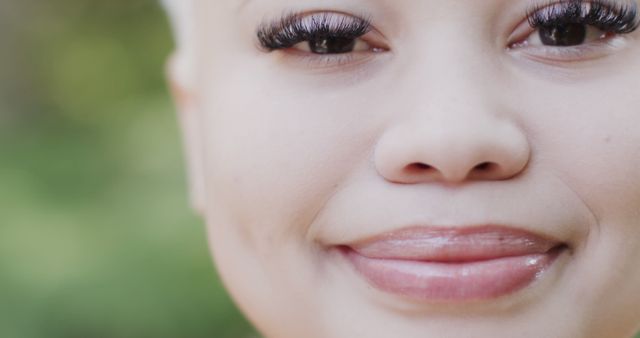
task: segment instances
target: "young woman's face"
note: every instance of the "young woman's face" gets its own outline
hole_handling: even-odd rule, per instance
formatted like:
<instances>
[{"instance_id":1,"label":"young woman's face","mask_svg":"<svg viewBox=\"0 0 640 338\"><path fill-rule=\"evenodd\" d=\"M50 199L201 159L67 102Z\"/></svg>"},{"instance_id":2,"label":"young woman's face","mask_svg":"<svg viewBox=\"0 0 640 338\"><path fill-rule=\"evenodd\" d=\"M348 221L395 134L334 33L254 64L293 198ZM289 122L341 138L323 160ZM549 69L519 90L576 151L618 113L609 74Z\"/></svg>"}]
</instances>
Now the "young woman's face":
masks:
<instances>
[{"instance_id":1,"label":"young woman's face","mask_svg":"<svg viewBox=\"0 0 640 338\"><path fill-rule=\"evenodd\" d=\"M624 0L589 3L536 0L441 1L393 0L288 0L201 1L195 1L196 83L192 94L195 108L185 117L192 163L201 163L201 204L207 223L213 256L223 280L240 307L267 337L626 337L640 326L640 43L634 2Z\"/></svg>"}]
</instances>

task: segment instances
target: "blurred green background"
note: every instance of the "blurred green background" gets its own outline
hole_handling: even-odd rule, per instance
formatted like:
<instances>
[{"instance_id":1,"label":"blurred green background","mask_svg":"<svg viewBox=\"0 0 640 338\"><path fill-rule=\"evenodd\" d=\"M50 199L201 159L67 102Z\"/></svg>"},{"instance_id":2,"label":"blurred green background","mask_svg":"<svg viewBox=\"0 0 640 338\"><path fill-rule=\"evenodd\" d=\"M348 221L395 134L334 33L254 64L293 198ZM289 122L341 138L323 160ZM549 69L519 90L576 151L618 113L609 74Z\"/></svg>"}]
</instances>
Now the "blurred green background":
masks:
<instances>
[{"instance_id":1,"label":"blurred green background","mask_svg":"<svg viewBox=\"0 0 640 338\"><path fill-rule=\"evenodd\" d=\"M0 196L0 338L42 337L247 337L254 334L222 288L209 258L202 223L188 208L181 148L174 112L164 82L163 63L172 46L170 34L163 12L154 0L2 0L0 4Z\"/></svg>"}]
</instances>

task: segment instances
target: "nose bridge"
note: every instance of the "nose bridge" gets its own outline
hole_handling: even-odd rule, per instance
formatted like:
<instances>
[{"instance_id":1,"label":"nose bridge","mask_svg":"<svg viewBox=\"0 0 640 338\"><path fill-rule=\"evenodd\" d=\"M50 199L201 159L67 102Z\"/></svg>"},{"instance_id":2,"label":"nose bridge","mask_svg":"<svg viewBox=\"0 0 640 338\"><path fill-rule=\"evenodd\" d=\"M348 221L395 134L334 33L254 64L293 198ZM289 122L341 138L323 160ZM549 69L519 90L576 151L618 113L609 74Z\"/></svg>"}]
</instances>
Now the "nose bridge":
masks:
<instances>
[{"instance_id":1,"label":"nose bridge","mask_svg":"<svg viewBox=\"0 0 640 338\"><path fill-rule=\"evenodd\" d=\"M431 32L420 38L421 43L417 43L416 53L412 53L413 60L407 63L414 69L408 72L409 79L404 83L414 83L413 89L418 91L416 97L425 104L442 106L437 110L431 110L431 114L443 113L461 108L456 114L472 113L466 107L486 103L490 97L489 92L494 89L495 81L499 73L493 58L481 33L481 29L471 29L457 25L451 22L439 22L434 23Z\"/></svg>"},{"instance_id":2,"label":"nose bridge","mask_svg":"<svg viewBox=\"0 0 640 338\"><path fill-rule=\"evenodd\" d=\"M408 104L404 112L399 112L400 120L404 118L415 132L433 140L448 141L450 148L462 147L462 139L458 137L482 139L488 131L504 124L505 118L500 96L500 72L478 36L459 37L465 32L455 25L445 22L433 27L433 32L424 37L424 42L414 55L415 59L406 63L412 69L404 73L405 79L398 79L397 83L407 85L399 90L405 93L405 100Z\"/></svg>"},{"instance_id":3,"label":"nose bridge","mask_svg":"<svg viewBox=\"0 0 640 338\"><path fill-rule=\"evenodd\" d=\"M380 139L376 149L376 163L379 173L392 182L411 183L437 180L455 182L467 180L502 180L517 175L529 161L530 149L526 136L515 122L515 115L501 104L497 70L488 53L478 43L464 39L452 39L456 32L449 31L443 34L430 34L431 38L419 52L419 59L407 62L408 71L403 73L406 78L398 80L405 87L395 89L402 91L405 104L403 111L398 112Z\"/></svg>"},{"instance_id":4,"label":"nose bridge","mask_svg":"<svg viewBox=\"0 0 640 338\"><path fill-rule=\"evenodd\" d=\"M498 90L500 71L487 46L488 42L484 41L479 29L468 33L469 27L459 27L452 22L439 21L432 24L408 44L412 46L409 50L404 51L400 61L401 69L394 81L397 85L391 90L413 108L404 111L402 115L418 115L422 118L439 119L468 120L479 114L490 112L489 106L497 103L493 92ZM478 109L467 109L474 106Z\"/></svg>"}]
</instances>

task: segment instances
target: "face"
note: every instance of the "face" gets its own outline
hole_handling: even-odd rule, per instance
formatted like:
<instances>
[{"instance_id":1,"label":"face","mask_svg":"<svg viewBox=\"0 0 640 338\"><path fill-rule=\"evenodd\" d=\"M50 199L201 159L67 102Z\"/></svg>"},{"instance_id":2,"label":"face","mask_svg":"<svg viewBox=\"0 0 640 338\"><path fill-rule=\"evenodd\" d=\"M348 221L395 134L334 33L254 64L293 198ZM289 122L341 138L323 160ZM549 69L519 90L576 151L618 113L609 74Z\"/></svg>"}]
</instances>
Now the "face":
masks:
<instances>
[{"instance_id":1,"label":"face","mask_svg":"<svg viewBox=\"0 0 640 338\"><path fill-rule=\"evenodd\" d=\"M591 3L527 0L451 1L373 0L227 1L195 1L193 66L196 74L182 112L195 202L205 218L213 257L222 279L239 306L266 337L468 337L630 337L640 326L640 96L635 92L640 84L640 44L637 40L635 2L609 1Z\"/></svg>"}]
</instances>

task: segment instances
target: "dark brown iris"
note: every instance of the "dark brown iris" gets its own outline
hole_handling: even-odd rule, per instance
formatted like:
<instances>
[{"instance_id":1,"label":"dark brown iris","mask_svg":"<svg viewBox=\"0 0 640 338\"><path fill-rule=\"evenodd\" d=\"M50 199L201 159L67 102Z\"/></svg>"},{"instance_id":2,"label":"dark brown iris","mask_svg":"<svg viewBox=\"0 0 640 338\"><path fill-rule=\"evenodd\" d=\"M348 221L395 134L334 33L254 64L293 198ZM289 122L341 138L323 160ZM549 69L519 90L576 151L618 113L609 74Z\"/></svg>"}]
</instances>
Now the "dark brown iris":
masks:
<instances>
[{"instance_id":1,"label":"dark brown iris","mask_svg":"<svg viewBox=\"0 0 640 338\"><path fill-rule=\"evenodd\" d=\"M356 39L343 38L337 37L323 37L308 41L310 49L313 53L320 54L332 54L347 53L352 52L354 48L356 43Z\"/></svg>"},{"instance_id":2,"label":"dark brown iris","mask_svg":"<svg viewBox=\"0 0 640 338\"><path fill-rule=\"evenodd\" d=\"M571 23L539 28L539 36L543 45L554 46L574 46L584 43L586 36L586 26L582 24Z\"/></svg>"}]
</instances>

